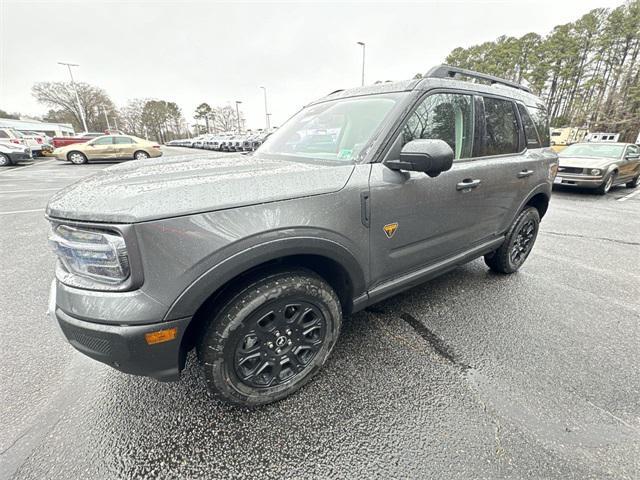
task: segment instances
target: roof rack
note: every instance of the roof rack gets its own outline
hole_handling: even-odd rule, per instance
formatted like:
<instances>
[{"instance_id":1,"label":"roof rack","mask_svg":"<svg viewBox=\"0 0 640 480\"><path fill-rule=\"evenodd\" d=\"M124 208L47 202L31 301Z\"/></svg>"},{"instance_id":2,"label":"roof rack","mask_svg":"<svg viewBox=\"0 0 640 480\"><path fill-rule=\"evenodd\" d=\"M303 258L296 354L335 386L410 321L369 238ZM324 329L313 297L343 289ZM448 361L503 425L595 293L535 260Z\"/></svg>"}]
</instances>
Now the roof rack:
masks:
<instances>
[{"instance_id":1,"label":"roof rack","mask_svg":"<svg viewBox=\"0 0 640 480\"><path fill-rule=\"evenodd\" d=\"M522 90L532 94L531 89L518 83L514 82L490 75L479 73L474 71L444 64L431 68L425 75L425 77L432 78L454 78L459 75L486 81L493 85L494 84L499 84Z\"/></svg>"}]
</instances>

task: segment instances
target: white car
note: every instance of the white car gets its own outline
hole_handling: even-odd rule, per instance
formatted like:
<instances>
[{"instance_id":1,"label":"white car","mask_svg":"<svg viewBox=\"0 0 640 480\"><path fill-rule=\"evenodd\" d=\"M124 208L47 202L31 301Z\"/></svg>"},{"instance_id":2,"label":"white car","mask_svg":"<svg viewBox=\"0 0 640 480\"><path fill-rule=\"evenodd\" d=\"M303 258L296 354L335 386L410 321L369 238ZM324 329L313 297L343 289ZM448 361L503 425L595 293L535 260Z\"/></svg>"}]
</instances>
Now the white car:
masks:
<instances>
[{"instance_id":1,"label":"white car","mask_svg":"<svg viewBox=\"0 0 640 480\"><path fill-rule=\"evenodd\" d=\"M7 141L0 141L0 167L13 165L19 161L31 158L31 153L29 148L20 143L14 143Z\"/></svg>"}]
</instances>

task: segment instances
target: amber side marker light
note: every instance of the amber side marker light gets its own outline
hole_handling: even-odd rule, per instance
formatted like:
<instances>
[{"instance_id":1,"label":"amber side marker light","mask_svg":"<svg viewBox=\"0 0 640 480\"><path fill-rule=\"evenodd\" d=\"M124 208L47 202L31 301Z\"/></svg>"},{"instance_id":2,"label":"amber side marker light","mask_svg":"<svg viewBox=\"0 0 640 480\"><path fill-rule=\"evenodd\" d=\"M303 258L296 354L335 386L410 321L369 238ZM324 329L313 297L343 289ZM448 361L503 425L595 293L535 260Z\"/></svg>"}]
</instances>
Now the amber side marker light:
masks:
<instances>
[{"instance_id":1,"label":"amber side marker light","mask_svg":"<svg viewBox=\"0 0 640 480\"><path fill-rule=\"evenodd\" d=\"M147 344L151 345L165 342L173 340L177 337L177 327L161 330L155 332L145 333L145 339Z\"/></svg>"}]
</instances>

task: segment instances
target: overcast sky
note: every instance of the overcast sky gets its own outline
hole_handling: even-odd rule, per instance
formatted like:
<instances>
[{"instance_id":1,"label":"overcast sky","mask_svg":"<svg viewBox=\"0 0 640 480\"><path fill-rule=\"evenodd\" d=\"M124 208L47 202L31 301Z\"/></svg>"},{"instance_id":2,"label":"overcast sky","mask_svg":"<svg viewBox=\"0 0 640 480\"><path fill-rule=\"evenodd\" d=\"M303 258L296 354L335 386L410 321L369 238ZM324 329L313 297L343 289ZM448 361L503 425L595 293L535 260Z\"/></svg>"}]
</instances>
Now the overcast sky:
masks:
<instances>
[{"instance_id":1,"label":"overcast sky","mask_svg":"<svg viewBox=\"0 0 640 480\"><path fill-rule=\"evenodd\" d=\"M0 109L25 114L43 114L47 109L32 98L30 89L35 81L68 81L68 71L55 62L64 61L81 64L75 71L76 79L103 87L119 107L130 99L151 97L178 102L189 122L196 106L204 101L214 105L225 105L240 100L249 127L263 127L264 107L261 84L267 88L272 125L279 125L304 104L335 89L360 85L361 49L355 42L366 41L366 82L407 79L443 61L451 49L494 39L501 35L520 36L531 31L546 35L555 25L572 21L593 8L618 6L622 0L521 0L503 1L487 0L402 2L260 2L100 1L56 1L0 0Z\"/></svg>"}]
</instances>

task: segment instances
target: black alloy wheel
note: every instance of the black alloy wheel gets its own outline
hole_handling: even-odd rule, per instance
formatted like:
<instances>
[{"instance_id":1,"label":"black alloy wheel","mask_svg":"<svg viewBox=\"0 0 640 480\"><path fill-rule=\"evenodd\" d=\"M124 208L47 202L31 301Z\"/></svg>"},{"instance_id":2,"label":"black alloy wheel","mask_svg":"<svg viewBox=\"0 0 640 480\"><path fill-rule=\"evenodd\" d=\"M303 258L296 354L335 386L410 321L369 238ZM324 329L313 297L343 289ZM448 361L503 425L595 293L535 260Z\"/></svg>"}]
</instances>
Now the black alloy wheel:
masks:
<instances>
[{"instance_id":1,"label":"black alloy wheel","mask_svg":"<svg viewBox=\"0 0 640 480\"><path fill-rule=\"evenodd\" d=\"M539 228L540 218L538 210L533 207L527 207L518 215L505 235L505 239L500 247L495 251L489 254L485 255L484 259L486 264L495 272L508 274L517 271L523 264L529 255L534 246Z\"/></svg>"},{"instance_id":2,"label":"black alloy wheel","mask_svg":"<svg viewBox=\"0 0 640 480\"><path fill-rule=\"evenodd\" d=\"M208 389L215 398L237 406L254 407L283 399L306 384L325 363L337 340L342 322L342 314L340 302L334 290L314 272L304 269L257 272L222 295L211 312L208 324L199 341L198 356L203 366Z\"/></svg>"},{"instance_id":3,"label":"black alloy wheel","mask_svg":"<svg viewBox=\"0 0 640 480\"><path fill-rule=\"evenodd\" d=\"M238 338L232 361L239 380L252 388L261 388L279 385L287 381L293 376L302 372L321 349L325 337L326 321L321 310L311 302L304 301L294 302L284 299L273 302L250 316L241 330L235 334Z\"/></svg>"}]
</instances>

